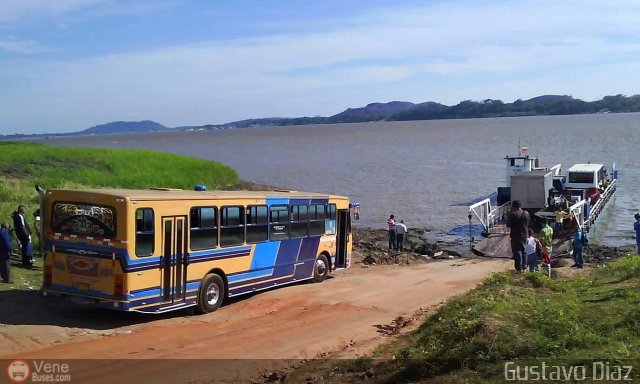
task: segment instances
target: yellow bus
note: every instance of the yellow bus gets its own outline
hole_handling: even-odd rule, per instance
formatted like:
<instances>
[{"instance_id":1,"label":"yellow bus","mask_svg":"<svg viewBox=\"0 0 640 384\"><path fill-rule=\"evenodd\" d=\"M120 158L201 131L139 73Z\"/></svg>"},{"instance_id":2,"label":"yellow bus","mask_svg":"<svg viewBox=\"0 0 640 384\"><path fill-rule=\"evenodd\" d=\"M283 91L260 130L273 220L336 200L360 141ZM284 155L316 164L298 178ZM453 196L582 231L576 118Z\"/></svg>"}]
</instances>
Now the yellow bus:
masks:
<instances>
[{"instance_id":1,"label":"yellow bus","mask_svg":"<svg viewBox=\"0 0 640 384\"><path fill-rule=\"evenodd\" d=\"M110 189L60 190L41 191L44 258L43 291L45 295L57 295L79 302L92 303L118 310L157 313L193 306L202 314L214 311L228 298L302 280L323 281L333 270L349 267L351 259L351 215L352 205L347 197L324 194L292 191L222 191L157 189L143 190Z\"/></svg>"}]
</instances>

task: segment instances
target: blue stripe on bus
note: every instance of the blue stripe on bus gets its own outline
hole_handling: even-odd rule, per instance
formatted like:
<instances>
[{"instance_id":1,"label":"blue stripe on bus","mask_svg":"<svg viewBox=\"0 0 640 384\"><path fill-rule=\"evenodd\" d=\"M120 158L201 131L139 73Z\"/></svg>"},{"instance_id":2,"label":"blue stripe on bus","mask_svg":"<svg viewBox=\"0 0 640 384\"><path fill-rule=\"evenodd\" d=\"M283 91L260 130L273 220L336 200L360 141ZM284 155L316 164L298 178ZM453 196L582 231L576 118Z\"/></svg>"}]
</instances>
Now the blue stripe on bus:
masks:
<instances>
[{"instance_id":1,"label":"blue stripe on bus","mask_svg":"<svg viewBox=\"0 0 640 384\"><path fill-rule=\"evenodd\" d=\"M310 269L314 263L311 260L315 261L315 256L319 242L319 238L306 238L302 239L293 239L280 241L280 246L277 252L276 259L272 268L264 268L246 273L240 273L232 276L228 276L230 295L236 295L247 290L243 288L236 288L240 286L250 285L249 290L254 289L253 285L258 284L266 280L271 280L286 276L295 275L294 277L306 275L310 275ZM302 258L306 258L311 266L301 265L296 266L300 261L300 252L305 252ZM270 250L269 255L276 254L275 250ZM302 267L303 271L297 272ZM307 253L311 252L312 256Z\"/></svg>"},{"instance_id":2,"label":"blue stripe on bus","mask_svg":"<svg viewBox=\"0 0 640 384\"><path fill-rule=\"evenodd\" d=\"M266 199L266 205L270 207L270 206L275 205L288 205L289 203L289 199L278 197L271 197L267 196Z\"/></svg>"},{"instance_id":3,"label":"blue stripe on bus","mask_svg":"<svg viewBox=\"0 0 640 384\"><path fill-rule=\"evenodd\" d=\"M201 258L214 256L219 257L223 257L234 256L242 254L243 256L251 251L251 246L241 246L239 247L229 248L217 250L210 250L191 252L189 256L191 260L197 260Z\"/></svg>"},{"instance_id":4,"label":"blue stripe on bus","mask_svg":"<svg viewBox=\"0 0 640 384\"><path fill-rule=\"evenodd\" d=\"M253 254L252 262L249 271L228 276L229 282L233 282L254 277L273 274L273 267L276 263L276 259L281 241L276 242L271 242L256 244Z\"/></svg>"},{"instance_id":5,"label":"blue stripe on bus","mask_svg":"<svg viewBox=\"0 0 640 384\"><path fill-rule=\"evenodd\" d=\"M106 246L99 246L87 244L56 241L56 253L78 256L112 260L114 250L115 252L115 258L119 263L124 273L160 268L160 261L162 259L158 256L152 256L141 259L131 259L126 249ZM203 262L213 260L237 257L242 257L250 255L251 245L231 248L205 251L190 254L189 259L191 263ZM47 244L50 250L53 243L48 241Z\"/></svg>"},{"instance_id":6,"label":"blue stripe on bus","mask_svg":"<svg viewBox=\"0 0 640 384\"><path fill-rule=\"evenodd\" d=\"M170 303L165 303L164 302L162 295L155 295L157 296L152 296L142 299L134 300L129 303L130 308L134 308L140 306L158 303L163 303L163 306L170 306L174 304ZM185 292L185 299L195 298L199 292L196 290L189 292Z\"/></svg>"},{"instance_id":7,"label":"blue stripe on bus","mask_svg":"<svg viewBox=\"0 0 640 384\"><path fill-rule=\"evenodd\" d=\"M309 204L311 199L307 198L308 199L290 199L289 204L292 205L307 205Z\"/></svg>"},{"instance_id":8,"label":"blue stripe on bus","mask_svg":"<svg viewBox=\"0 0 640 384\"><path fill-rule=\"evenodd\" d=\"M156 286L152 287L130 291L129 297L132 299L137 299L156 295L160 295L162 291L161 286ZM198 279L196 280L192 280L187 282L186 290L198 289L202 280Z\"/></svg>"}]
</instances>

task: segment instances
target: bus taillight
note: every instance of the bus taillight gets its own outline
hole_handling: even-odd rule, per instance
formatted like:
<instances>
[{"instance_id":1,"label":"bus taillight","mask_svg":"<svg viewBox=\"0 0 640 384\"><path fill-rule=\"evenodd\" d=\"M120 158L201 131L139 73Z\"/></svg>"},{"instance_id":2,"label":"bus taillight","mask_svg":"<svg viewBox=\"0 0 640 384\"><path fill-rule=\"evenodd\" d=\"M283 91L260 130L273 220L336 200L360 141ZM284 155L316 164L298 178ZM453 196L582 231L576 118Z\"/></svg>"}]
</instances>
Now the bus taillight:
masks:
<instances>
[{"instance_id":1,"label":"bus taillight","mask_svg":"<svg viewBox=\"0 0 640 384\"><path fill-rule=\"evenodd\" d=\"M52 265L48 264L45 264L44 269L44 285L48 286L52 284Z\"/></svg>"},{"instance_id":2,"label":"bus taillight","mask_svg":"<svg viewBox=\"0 0 640 384\"><path fill-rule=\"evenodd\" d=\"M114 278L114 295L121 296L123 296L125 293L124 276L121 274L116 274Z\"/></svg>"}]
</instances>

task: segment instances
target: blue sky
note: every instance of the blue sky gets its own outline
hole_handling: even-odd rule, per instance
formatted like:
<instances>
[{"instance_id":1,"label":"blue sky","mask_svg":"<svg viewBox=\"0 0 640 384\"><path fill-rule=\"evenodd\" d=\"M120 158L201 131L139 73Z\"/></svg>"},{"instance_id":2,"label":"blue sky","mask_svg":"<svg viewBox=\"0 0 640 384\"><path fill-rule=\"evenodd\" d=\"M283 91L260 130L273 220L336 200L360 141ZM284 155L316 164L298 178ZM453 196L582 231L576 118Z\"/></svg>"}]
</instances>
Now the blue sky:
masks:
<instances>
[{"instance_id":1,"label":"blue sky","mask_svg":"<svg viewBox=\"0 0 640 384\"><path fill-rule=\"evenodd\" d=\"M153 120L167 126L217 124L248 118L271 117L330 116L350 107L397 100L415 102L435 101L450 105L463 100L501 99L506 102L547 94L568 94L589 102L611 94L640 94L640 1L590 1L525 0L515 1L435 1L329 0L317 1L263 0L259 1L195 0L1 0L0 5L0 134L76 131L111 121Z\"/></svg>"}]
</instances>

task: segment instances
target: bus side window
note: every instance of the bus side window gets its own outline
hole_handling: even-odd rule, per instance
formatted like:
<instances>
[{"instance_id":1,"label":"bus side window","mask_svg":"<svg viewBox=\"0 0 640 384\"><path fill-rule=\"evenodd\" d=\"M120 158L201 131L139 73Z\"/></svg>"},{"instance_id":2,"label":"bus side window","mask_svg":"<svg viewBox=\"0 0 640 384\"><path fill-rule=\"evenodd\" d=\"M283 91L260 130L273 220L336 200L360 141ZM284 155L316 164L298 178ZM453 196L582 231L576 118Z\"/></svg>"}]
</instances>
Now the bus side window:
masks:
<instances>
[{"instance_id":1,"label":"bus side window","mask_svg":"<svg viewBox=\"0 0 640 384\"><path fill-rule=\"evenodd\" d=\"M150 208L141 208L136 211L136 242L135 247L137 256L148 256L153 254L154 250L155 237L154 234L154 211Z\"/></svg>"},{"instance_id":2,"label":"bus side window","mask_svg":"<svg viewBox=\"0 0 640 384\"><path fill-rule=\"evenodd\" d=\"M199 250L215 248L217 245L218 230L217 221L217 207L195 207L190 209L190 242L192 250Z\"/></svg>"},{"instance_id":3,"label":"bus side window","mask_svg":"<svg viewBox=\"0 0 640 384\"><path fill-rule=\"evenodd\" d=\"M290 207L291 211L291 215L290 234L291 238L299 238L308 236L308 205L293 205Z\"/></svg>"},{"instance_id":4,"label":"bus side window","mask_svg":"<svg viewBox=\"0 0 640 384\"><path fill-rule=\"evenodd\" d=\"M327 217L325 223L325 234L335 234L336 232L336 205L334 204L329 204L327 208Z\"/></svg>"},{"instance_id":5,"label":"bus side window","mask_svg":"<svg viewBox=\"0 0 640 384\"><path fill-rule=\"evenodd\" d=\"M319 236L325 234L325 223L326 215L325 210L326 206L322 204L315 204L309 206L309 236Z\"/></svg>"},{"instance_id":6,"label":"bus side window","mask_svg":"<svg viewBox=\"0 0 640 384\"><path fill-rule=\"evenodd\" d=\"M256 243L266 241L268 240L268 209L266 205L250 206L247 207L246 218L246 243Z\"/></svg>"},{"instance_id":7,"label":"bus side window","mask_svg":"<svg viewBox=\"0 0 640 384\"><path fill-rule=\"evenodd\" d=\"M221 208L220 243L221 246L229 246L244 244L245 227L244 222L244 207L236 206L227 206Z\"/></svg>"},{"instance_id":8,"label":"bus side window","mask_svg":"<svg viewBox=\"0 0 640 384\"><path fill-rule=\"evenodd\" d=\"M270 240L275 241L284 240L289 238L289 211L288 206L270 206Z\"/></svg>"}]
</instances>

